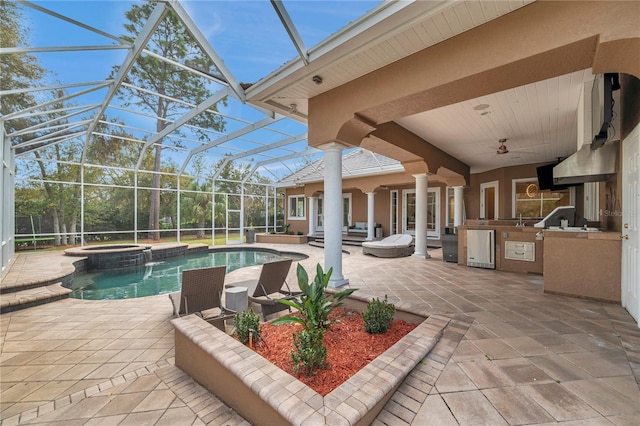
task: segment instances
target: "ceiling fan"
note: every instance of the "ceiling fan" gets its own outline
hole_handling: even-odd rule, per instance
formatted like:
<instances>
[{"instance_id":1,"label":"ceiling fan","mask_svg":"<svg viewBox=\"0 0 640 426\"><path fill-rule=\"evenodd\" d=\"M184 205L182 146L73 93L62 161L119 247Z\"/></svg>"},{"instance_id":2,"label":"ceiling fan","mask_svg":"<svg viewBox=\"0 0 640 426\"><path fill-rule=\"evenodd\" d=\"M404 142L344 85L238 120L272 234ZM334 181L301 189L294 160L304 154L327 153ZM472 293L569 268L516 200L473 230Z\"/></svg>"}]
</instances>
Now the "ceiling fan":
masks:
<instances>
[{"instance_id":1,"label":"ceiling fan","mask_svg":"<svg viewBox=\"0 0 640 426\"><path fill-rule=\"evenodd\" d=\"M499 155L508 153L509 151L505 144L507 140L508 139L500 139L499 142L500 144L497 150L497 154L499 154Z\"/></svg>"}]
</instances>

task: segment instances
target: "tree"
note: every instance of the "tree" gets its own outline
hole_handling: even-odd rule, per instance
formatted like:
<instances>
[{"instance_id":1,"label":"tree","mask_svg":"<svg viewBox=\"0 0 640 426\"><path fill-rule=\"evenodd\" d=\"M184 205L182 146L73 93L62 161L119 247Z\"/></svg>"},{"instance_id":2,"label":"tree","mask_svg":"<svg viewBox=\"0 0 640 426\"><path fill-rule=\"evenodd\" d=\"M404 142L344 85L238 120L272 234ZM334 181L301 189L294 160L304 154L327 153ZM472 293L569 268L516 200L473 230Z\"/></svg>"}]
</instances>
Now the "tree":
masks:
<instances>
[{"instance_id":1,"label":"tree","mask_svg":"<svg viewBox=\"0 0 640 426\"><path fill-rule=\"evenodd\" d=\"M258 173L254 173L247 179L252 167L250 163L239 164L234 162L226 162L221 158L212 169L220 172L215 183L215 227L225 227L225 214L227 210L240 210L242 196L244 192L244 226L266 226L266 209L267 193L264 186L272 182ZM245 181L243 190L242 181Z\"/></svg>"},{"instance_id":2,"label":"tree","mask_svg":"<svg viewBox=\"0 0 640 426\"><path fill-rule=\"evenodd\" d=\"M185 219L189 219L197 228L196 234L196 238L205 238L205 233L204 229L208 220L211 216L212 189L210 173L208 177L204 174L208 167L206 160L201 156L195 157L191 168L194 176L184 180L188 191L181 194L182 222L185 223Z\"/></svg>"},{"instance_id":3,"label":"tree","mask_svg":"<svg viewBox=\"0 0 640 426\"><path fill-rule=\"evenodd\" d=\"M35 56L28 54L1 54L0 59L0 90L24 89L38 86L38 82L42 79L46 72ZM0 8L0 47L24 47L28 45L26 37L29 33L29 29L24 23L21 11L15 3L10 1L0 1ZM5 116L11 113L36 105L37 103L32 92L5 95L0 98L0 115ZM25 128L34 123L35 118L19 118L5 121L5 130L10 134L13 130ZM22 140L18 138L13 140L14 145Z\"/></svg>"},{"instance_id":4,"label":"tree","mask_svg":"<svg viewBox=\"0 0 640 426\"><path fill-rule=\"evenodd\" d=\"M155 132L160 132L166 127L169 120L178 118L189 109L177 100L193 104L199 104L211 95L209 80L191 72L149 55L142 55L134 64L126 79L129 84L157 93L157 95L139 91L134 88L122 86L118 96L127 105L133 104L157 116ZM193 38L173 11L169 11L149 42L147 49L164 57L209 74L219 74L211 60L203 53ZM153 147L153 178L150 205L149 219L150 239L159 239L160 197L160 171L162 167L161 157L165 142L164 138ZM125 24L126 35L122 38L132 41L140 32L153 10L154 4L146 3L141 5L135 5L125 14L130 23ZM209 113L202 113L192 120L190 124L220 132L224 131L225 123L220 115ZM193 136L205 141L209 140L208 132L195 130Z\"/></svg>"}]
</instances>

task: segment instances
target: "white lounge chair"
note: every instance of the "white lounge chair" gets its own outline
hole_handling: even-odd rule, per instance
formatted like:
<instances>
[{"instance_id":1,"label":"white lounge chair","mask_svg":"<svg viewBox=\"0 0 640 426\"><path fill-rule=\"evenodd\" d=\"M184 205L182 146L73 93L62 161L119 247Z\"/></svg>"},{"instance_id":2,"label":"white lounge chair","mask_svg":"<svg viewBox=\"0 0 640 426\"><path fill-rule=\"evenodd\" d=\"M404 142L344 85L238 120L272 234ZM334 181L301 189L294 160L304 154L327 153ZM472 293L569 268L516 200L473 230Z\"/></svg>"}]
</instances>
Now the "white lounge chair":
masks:
<instances>
[{"instance_id":1,"label":"white lounge chair","mask_svg":"<svg viewBox=\"0 0 640 426\"><path fill-rule=\"evenodd\" d=\"M414 251L413 242L413 236L409 234L395 234L378 241L368 241L362 243L363 250L363 254L367 254L379 257L391 258L394 257L403 257L411 255Z\"/></svg>"}]
</instances>

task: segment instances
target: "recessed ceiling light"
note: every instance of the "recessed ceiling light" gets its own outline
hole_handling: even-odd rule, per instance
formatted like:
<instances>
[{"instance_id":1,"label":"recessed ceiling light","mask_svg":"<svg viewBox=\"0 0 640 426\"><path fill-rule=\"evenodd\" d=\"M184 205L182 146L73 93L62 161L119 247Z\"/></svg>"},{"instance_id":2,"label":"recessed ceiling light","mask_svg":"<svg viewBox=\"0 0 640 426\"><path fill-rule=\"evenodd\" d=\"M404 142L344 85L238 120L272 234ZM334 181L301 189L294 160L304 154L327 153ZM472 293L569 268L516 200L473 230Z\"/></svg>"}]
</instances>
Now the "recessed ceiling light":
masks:
<instances>
[{"instance_id":1,"label":"recessed ceiling light","mask_svg":"<svg viewBox=\"0 0 640 426\"><path fill-rule=\"evenodd\" d=\"M484 111L479 114L482 116L483 116L491 114L491 111Z\"/></svg>"},{"instance_id":2,"label":"recessed ceiling light","mask_svg":"<svg viewBox=\"0 0 640 426\"><path fill-rule=\"evenodd\" d=\"M474 110L475 110L479 111L484 110L490 107L490 105L488 104L480 104L476 106L475 105Z\"/></svg>"}]
</instances>

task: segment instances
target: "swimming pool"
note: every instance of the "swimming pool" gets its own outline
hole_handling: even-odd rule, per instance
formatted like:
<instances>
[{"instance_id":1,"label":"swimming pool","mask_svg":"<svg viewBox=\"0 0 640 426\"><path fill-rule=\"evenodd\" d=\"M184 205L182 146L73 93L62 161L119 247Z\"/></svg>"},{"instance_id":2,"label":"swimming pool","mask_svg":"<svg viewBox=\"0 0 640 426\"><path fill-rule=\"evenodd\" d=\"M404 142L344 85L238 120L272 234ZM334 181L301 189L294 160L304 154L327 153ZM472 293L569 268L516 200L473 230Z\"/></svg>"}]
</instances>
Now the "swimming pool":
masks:
<instances>
[{"instance_id":1,"label":"swimming pool","mask_svg":"<svg viewBox=\"0 0 640 426\"><path fill-rule=\"evenodd\" d=\"M225 265L227 266L227 273L246 266L258 265L268 262L285 258L302 259L307 256L291 253L280 253L272 251L254 250L215 250L207 253L184 256L160 262L150 262L143 266L83 273L73 278L70 286L72 290L71 297L79 299L94 300L124 299L149 296L179 291L181 287L181 278L183 270Z\"/></svg>"}]
</instances>

